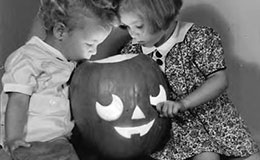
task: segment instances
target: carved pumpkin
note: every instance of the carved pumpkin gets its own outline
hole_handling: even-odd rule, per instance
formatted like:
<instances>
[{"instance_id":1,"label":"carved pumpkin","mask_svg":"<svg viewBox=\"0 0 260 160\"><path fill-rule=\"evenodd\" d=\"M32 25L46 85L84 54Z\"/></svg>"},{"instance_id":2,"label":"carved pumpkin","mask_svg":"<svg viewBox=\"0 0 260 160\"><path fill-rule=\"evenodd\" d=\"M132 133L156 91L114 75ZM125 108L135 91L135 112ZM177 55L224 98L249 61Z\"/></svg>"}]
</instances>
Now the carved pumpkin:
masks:
<instances>
[{"instance_id":1,"label":"carved pumpkin","mask_svg":"<svg viewBox=\"0 0 260 160\"><path fill-rule=\"evenodd\" d=\"M164 118L160 118L157 112L153 106L151 106L167 99L168 92L166 83L164 77L156 63L145 55L128 54L126 55L119 55L107 58L102 60L82 63L76 70L72 78L70 91L72 110L74 117L83 141L87 146L92 145L101 155L112 158L124 158L135 157L149 154L162 146L168 136L170 125L169 120Z\"/></svg>"}]
</instances>

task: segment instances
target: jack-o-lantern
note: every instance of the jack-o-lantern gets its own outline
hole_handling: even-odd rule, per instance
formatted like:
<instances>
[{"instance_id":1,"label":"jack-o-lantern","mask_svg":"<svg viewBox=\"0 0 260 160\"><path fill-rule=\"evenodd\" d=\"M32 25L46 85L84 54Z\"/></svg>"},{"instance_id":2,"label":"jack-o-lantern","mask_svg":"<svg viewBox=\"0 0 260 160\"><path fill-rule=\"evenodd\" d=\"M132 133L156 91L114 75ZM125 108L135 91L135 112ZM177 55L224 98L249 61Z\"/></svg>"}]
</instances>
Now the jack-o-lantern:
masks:
<instances>
[{"instance_id":1,"label":"jack-o-lantern","mask_svg":"<svg viewBox=\"0 0 260 160\"><path fill-rule=\"evenodd\" d=\"M156 63L145 55L128 54L126 55L119 55L107 58L102 60L82 63L75 71L72 77L70 93L72 110L76 124L81 135L83 143L94 146L98 153L107 157L118 159L148 155L161 147L168 137L170 126L169 120L165 118L160 118L154 106L159 102L166 100L168 95L167 85L163 75Z\"/></svg>"}]
</instances>

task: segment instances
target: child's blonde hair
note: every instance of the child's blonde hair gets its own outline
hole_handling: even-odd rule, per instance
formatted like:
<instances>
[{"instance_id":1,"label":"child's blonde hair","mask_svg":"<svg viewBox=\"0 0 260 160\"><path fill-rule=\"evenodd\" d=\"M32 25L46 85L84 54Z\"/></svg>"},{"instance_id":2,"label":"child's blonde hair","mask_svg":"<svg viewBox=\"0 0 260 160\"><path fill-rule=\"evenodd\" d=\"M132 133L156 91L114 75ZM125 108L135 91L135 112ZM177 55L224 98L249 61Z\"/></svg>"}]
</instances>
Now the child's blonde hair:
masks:
<instances>
[{"instance_id":1,"label":"child's blonde hair","mask_svg":"<svg viewBox=\"0 0 260 160\"><path fill-rule=\"evenodd\" d=\"M76 27L84 27L82 26L81 25L82 21L82 17L95 18L101 21L104 26L106 26L111 25L118 21L115 13L113 10L113 6L108 3L104 4L100 4L95 0L41 0L41 4L40 9L38 15L42 21L45 29L47 33L51 33L56 23L61 23L71 30L72 30Z\"/></svg>"},{"instance_id":2,"label":"child's blonde hair","mask_svg":"<svg viewBox=\"0 0 260 160\"><path fill-rule=\"evenodd\" d=\"M150 23L151 27L151 33L154 33L161 30L167 30L171 23L176 17L177 16L182 5L182 0L120 0L119 9L119 15L121 11L122 12L132 12L139 13L142 18L147 20Z\"/></svg>"}]
</instances>

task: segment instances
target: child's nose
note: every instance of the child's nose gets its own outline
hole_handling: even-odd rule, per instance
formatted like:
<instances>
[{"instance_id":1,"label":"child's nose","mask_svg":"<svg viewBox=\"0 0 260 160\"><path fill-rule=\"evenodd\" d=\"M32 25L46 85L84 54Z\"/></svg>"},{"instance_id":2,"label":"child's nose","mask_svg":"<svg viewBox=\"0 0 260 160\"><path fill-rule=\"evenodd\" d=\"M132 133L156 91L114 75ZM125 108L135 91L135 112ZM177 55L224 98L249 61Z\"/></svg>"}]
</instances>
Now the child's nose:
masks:
<instances>
[{"instance_id":1,"label":"child's nose","mask_svg":"<svg viewBox=\"0 0 260 160\"><path fill-rule=\"evenodd\" d=\"M89 53L94 54L95 54L97 50L96 47L94 47L90 49L89 52Z\"/></svg>"}]
</instances>

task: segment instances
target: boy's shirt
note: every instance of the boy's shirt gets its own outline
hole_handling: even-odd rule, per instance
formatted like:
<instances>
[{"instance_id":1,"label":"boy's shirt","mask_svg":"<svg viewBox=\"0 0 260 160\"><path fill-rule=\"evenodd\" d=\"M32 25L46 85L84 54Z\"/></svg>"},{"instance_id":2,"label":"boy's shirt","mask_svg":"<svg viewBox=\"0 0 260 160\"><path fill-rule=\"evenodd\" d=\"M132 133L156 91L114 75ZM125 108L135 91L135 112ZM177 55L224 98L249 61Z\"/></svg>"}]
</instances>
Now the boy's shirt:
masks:
<instances>
[{"instance_id":1,"label":"boy's shirt","mask_svg":"<svg viewBox=\"0 0 260 160\"><path fill-rule=\"evenodd\" d=\"M2 78L3 92L1 102L1 125L4 119L3 116L6 108L7 100L6 92L18 92L31 96L30 101L28 115L28 122L26 126L26 135L25 140L29 142L32 141L47 141L70 133L75 124L71 120L68 96L68 87L66 83L69 79L72 72L75 67L75 63L68 61L60 52L37 37L32 37L26 44L11 54L7 59L5 65L5 72Z\"/></svg>"}]
</instances>

